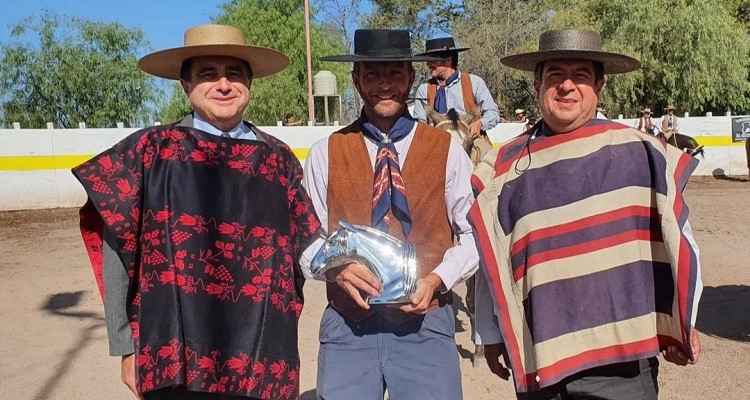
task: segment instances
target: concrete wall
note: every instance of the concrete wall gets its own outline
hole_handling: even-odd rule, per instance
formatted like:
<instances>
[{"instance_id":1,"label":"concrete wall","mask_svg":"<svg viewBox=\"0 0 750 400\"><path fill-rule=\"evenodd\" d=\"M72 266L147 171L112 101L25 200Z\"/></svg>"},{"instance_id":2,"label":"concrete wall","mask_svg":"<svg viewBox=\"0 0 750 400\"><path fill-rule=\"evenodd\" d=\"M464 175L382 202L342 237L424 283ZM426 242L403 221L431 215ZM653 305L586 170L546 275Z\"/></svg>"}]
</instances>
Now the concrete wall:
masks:
<instances>
[{"instance_id":1,"label":"concrete wall","mask_svg":"<svg viewBox=\"0 0 750 400\"><path fill-rule=\"evenodd\" d=\"M80 185L70 172L71 168L110 147L136 130L132 128L107 129L0 129L0 210L11 210L81 206L85 200L85 195ZM747 175L747 170L743 144L731 142L731 117L694 117L680 119L681 132L694 136L705 147L705 158L695 172L699 175L710 175L718 172L730 175ZM312 143L339 128L329 126L295 127L271 126L260 128L279 138L292 147L299 158L304 160ZM499 125L488 133L494 144L501 143L524 132L522 124L508 123ZM632 127L634 119L617 120Z\"/></svg>"}]
</instances>

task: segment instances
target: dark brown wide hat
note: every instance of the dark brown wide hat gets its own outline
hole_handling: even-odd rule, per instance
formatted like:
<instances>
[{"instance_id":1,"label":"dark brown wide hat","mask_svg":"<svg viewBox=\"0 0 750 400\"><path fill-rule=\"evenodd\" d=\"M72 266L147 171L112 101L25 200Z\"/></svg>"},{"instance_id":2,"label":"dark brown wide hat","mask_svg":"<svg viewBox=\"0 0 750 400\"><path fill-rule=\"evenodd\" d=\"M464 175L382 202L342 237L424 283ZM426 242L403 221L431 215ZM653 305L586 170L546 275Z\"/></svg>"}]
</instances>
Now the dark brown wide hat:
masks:
<instances>
[{"instance_id":1,"label":"dark brown wide hat","mask_svg":"<svg viewBox=\"0 0 750 400\"><path fill-rule=\"evenodd\" d=\"M435 38L427 40L425 44L425 52L417 54L418 56L436 54L434 53L453 52L461 52L471 49L469 48L457 47L454 38L449 36L449 37Z\"/></svg>"},{"instance_id":2,"label":"dark brown wide hat","mask_svg":"<svg viewBox=\"0 0 750 400\"><path fill-rule=\"evenodd\" d=\"M354 54L328 56L319 58L323 61L352 62L376 62L425 61L440 60L436 57L420 56L412 55L410 35L409 30L369 29L360 29L355 31L354 38Z\"/></svg>"},{"instance_id":3,"label":"dark brown wide hat","mask_svg":"<svg viewBox=\"0 0 750 400\"><path fill-rule=\"evenodd\" d=\"M602 50L602 38L598 32L582 30L555 30L542 33L539 39L539 51L513 55L502 58L500 62L512 68L527 71L534 71L538 63L552 60L567 59L574 59L589 60L601 63L604 68L604 73L611 74L630 72L640 67L640 62L634 58L621 54L609 52Z\"/></svg>"},{"instance_id":4,"label":"dark brown wide hat","mask_svg":"<svg viewBox=\"0 0 750 400\"><path fill-rule=\"evenodd\" d=\"M195 26L187 30L184 35L184 46L159 51L146 55L138 61L138 66L142 71L155 76L175 80L180 80L180 70L183 62L190 58L202 56L228 56L246 61L251 67L254 79L272 75L285 69L289 63L288 57L279 51L268 48L246 44L243 32L236 27L212 24Z\"/></svg>"}]
</instances>

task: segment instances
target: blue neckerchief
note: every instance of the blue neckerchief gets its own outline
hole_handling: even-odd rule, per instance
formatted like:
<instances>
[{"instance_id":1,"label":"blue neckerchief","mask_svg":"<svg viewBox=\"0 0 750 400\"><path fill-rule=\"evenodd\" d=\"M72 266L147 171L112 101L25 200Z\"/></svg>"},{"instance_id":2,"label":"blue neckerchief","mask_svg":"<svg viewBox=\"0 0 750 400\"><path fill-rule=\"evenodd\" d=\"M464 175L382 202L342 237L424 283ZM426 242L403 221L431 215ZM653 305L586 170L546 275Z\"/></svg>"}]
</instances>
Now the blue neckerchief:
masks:
<instances>
[{"instance_id":1,"label":"blue neckerchief","mask_svg":"<svg viewBox=\"0 0 750 400\"><path fill-rule=\"evenodd\" d=\"M444 114L448 112L447 102L446 87L458 79L459 73L457 69L453 74L448 77L445 82L445 85L440 85L438 80L438 88L435 99L434 105L434 109L439 113Z\"/></svg>"},{"instance_id":2,"label":"blue neckerchief","mask_svg":"<svg viewBox=\"0 0 750 400\"><path fill-rule=\"evenodd\" d=\"M388 227L384 219L390 209L401 224L404 235L407 238L412 225L412 221L407 201L399 164L398 155L395 148L394 143L406 137L413 129L416 121L406 112L398 119L386 136L369 122L364 112L362 112L359 122L364 135L378 143L378 148L374 176L373 206L372 213L372 226L387 233ZM380 184L382 179L387 179L387 188Z\"/></svg>"}]
</instances>

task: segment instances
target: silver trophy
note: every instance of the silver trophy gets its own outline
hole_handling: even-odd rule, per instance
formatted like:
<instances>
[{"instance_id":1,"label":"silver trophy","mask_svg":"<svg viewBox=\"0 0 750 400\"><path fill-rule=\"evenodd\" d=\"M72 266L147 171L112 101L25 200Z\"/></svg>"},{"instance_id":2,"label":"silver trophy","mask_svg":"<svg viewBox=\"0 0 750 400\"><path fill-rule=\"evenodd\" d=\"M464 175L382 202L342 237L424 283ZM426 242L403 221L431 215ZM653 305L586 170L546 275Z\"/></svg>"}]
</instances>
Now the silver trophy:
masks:
<instances>
[{"instance_id":1,"label":"silver trophy","mask_svg":"<svg viewBox=\"0 0 750 400\"><path fill-rule=\"evenodd\" d=\"M383 290L379 296L369 296L368 304L389 304L408 303L410 295L416 291L417 271L416 250L414 245L400 240L388 234L370 227L351 224L344 221L339 221L341 227L334 232L326 241L313 258L310 271L317 276L324 275L331 269L356 261L366 266L382 282Z\"/></svg>"}]
</instances>

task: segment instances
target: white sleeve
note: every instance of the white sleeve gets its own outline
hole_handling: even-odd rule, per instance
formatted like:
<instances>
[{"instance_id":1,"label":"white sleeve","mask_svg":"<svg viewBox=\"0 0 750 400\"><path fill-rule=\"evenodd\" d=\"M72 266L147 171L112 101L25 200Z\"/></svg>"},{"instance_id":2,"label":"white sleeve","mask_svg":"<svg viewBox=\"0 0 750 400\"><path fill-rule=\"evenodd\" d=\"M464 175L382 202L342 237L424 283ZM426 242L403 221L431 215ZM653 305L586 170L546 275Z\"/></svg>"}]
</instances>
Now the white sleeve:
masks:
<instances>
[{"instance_id":1,"label":"white sleeve","mask_svg":"<svg viewBox=\"0 0 750 400\"><path fill-rule=\"evenodd\" d=\"M696 322L699 302L702 295L703 287L699 248L694 238L689 220L685 224L683 227L682 232L688 242L695 253L697 262L696 281L693 304L694 304L693 311L691 318L691 325L694 326Z\"/></svg>"},{"instance_id":2,"label":"white sleeve","mask_svg":"<svg viewBox=\"0 0 750 400\"><path fill-rule=\"evenodd\" d=\"M475 276L475 336L474 340L477 345L484 344L493 344L502 343L503 341L495 311L494 302L491 296L489 286L483 268L479 268Z\"/></svg>"},{"instance_id":3,"label":"white sleeve","mask_svg":"<svg viewBox=\"0 0 750 400\"><path fill-rule=\"evenodd\" d=\"M327 192L328 178L328 137L318 141L312 145L305 162L303 181L303 185L307 191L319 220L320 220L324 237L328 236ZM323 244L325 240L324 238L319 238L306 248L303 252L300 259L300 265L302 272L306 279L315 279L311 272L311 263L314 256ZM320 276L318 279L325 280L325 276Z\"/></svg>"},{"instance_id":4,"label":"white sleeve","mask_svg":"<svg viewBox=\"0 0 750 400\"><path fill-rule=\"evenodd\" d=\"M474 200L470 182L473 166L470 160L457 141L451 140L446 166L445 200L449 222L453 231L459 238L458 243L446 251L442 261L433 271L442 279L445 291L449 290L459 283L464 281L473 275L477 268L479 259L478 252L473 236L473 230L467 218L468 213Z\"/></svg>"}]
</instances>

